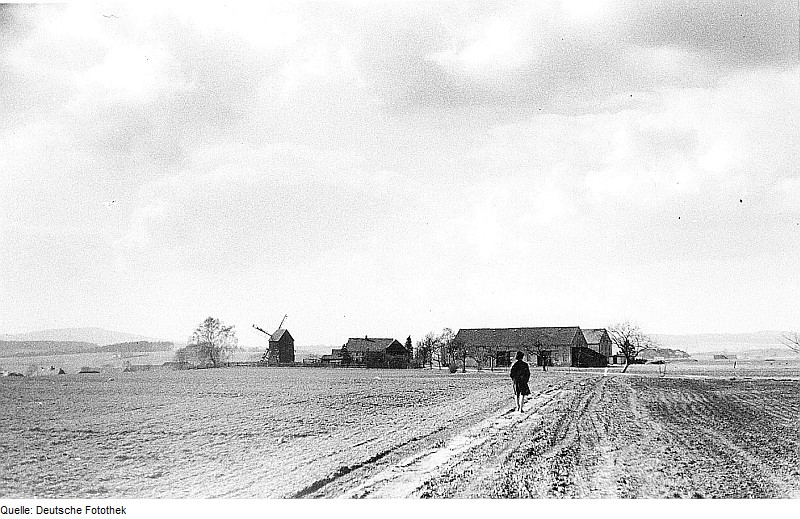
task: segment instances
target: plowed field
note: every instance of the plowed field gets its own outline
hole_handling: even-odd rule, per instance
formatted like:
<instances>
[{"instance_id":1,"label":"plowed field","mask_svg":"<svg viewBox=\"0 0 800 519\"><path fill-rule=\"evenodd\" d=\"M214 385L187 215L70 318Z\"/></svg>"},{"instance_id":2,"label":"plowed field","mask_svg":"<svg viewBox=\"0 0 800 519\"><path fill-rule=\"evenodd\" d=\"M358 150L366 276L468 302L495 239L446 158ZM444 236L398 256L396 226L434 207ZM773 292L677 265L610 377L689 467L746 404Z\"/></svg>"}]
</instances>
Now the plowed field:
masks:
<instances>
[{"instance_id":1,"label":"plowed field","mask_svg":"<svg viewBox=\"0 0 800 519\"><path fill-rule=\"evenodd\" d=\"M800 497L800 381L679 378L593 373L533 372L532 397L524 414L513 413L507 374L341 369L234 368L213 370L0 379L0 496L7 497L727 497Z\"/></svg>"}]
</instances>

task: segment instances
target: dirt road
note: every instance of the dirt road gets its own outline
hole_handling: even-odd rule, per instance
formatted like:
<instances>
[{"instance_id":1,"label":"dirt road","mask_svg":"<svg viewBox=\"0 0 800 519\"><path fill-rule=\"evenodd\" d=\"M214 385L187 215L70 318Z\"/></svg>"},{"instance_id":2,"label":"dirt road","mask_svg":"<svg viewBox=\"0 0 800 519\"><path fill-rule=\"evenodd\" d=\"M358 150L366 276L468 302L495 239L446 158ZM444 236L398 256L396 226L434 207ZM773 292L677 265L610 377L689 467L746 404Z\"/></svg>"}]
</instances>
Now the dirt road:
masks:
<instances>
[{"instance_id":1,"label":"dirt road","mask_svg":"<svg viewBox=\"0 0 800 519\"><path fill-rule=\"evenodd\" d=\"M540 387L523 415L504 409L442 441L432 442L395 462L379 468L366 465L335 484L318 486L309 496L362 498L379 497L601 498L606 497L689 498L800 497L800 407L800 384L788 381L761 381L743 382L592 375L572 378L554 377Z\"/></svg>"}]
</instances>

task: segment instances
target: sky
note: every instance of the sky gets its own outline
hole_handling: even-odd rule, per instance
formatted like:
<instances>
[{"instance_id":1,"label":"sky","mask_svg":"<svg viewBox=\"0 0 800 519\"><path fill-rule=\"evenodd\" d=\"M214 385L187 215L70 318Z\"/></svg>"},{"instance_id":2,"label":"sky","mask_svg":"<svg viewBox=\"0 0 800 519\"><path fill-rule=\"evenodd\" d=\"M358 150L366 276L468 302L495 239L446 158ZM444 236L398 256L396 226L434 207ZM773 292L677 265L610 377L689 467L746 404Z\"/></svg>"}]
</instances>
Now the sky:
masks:
<instances>
[{"instance_id":1,"label":"sky","mask_svg":"<svg viewBox=\"0 0 800 519\"><path fill-rule=\"evenodd\" d=\"M637 322L645 332L670 334L800 329L800 44L797 1L564 1L526 2L399 2L227 4L5 5L0 12L0 333L18 333L49 328L94 326L183 342L207 315L236 326L243 346L260 346L264 339L251 326L274 330L284 316L297 345L341 345L349 337L413 337L444 328L547 326L603 327L622 320Z\"/></svg>"}]
</instances>

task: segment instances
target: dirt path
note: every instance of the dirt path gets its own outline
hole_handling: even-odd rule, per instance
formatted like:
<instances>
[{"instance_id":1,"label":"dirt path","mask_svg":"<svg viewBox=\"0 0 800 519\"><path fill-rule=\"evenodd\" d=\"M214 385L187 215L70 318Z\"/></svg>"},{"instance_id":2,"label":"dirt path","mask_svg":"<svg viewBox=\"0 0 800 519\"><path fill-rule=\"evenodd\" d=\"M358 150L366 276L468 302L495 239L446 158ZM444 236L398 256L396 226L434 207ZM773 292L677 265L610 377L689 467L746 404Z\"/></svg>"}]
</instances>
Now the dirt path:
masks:
<instances>
[{"instance_id":1,"label":"dirt path","mask_svg":"<svg viewBox=\"0 0 800 519\"><path fill-rule=\"evenodd\" d=\"M796 382L739 383L591 375L566 379L554 379L527 404L528 412L520 414L504 409L452 436L435 447L419 450L337 492L323 492L319 495L353 498L454 497L533 498L672 497L797 497L800 485Z\"/></svg>"}]
</instances>

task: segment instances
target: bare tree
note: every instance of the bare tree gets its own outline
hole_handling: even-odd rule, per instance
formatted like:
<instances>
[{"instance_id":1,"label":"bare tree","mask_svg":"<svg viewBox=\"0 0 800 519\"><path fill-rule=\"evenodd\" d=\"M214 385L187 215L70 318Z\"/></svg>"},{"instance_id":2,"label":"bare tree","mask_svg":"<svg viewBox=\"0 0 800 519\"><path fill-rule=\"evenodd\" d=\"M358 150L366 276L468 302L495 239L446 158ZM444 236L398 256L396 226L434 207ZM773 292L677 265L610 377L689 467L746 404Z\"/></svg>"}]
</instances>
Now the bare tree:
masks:
<instances>
[{"instance_id":1,"label":"bare tree","mask_svg":"<svg viewBox=\"0 0 800 519\"><path fill-rule=\"evenodd\" d=\"M456 335L451 328L444 328L439 338L440 343L444 346L447 358L448 366L451 372L455 372L458 360L462 362L462 373L466 373L466 359L468 352L466 345L463 341L456 339Z\"/></svg>"},{"instance_id":2,"label":"bare tree","mask_svg":"<svg viewBox=\"0 0 800 519\"><path fill-rule=\"evenodd\" d=\"M783 334L781 341L784 345L792 350L797 353L800 353L800 333L796 332L791 332Z\"/></svg>"},{"instance_id":3,"label":"bare tree","mask_svg":"<svg viewBox=\"0 0 800 519\"><path fill-rule=\"evenodd\" d=\"M449 366L451 364L455 362L455 346L454 342L455 338L455 334L451 328L444 328L438 339L440 346L440 350L444 357L445 364Z\"/></svg>"},{"instance_id":4,"label":"bare tree","mask_svg":"<svg viewBox=\"0 0 800 519\"><path fill-rule=\"evenodd\" d=\"M439 337L434 332L430 332L417 342L417 354L418 358L423 368L427 362L432 369L433 358L435 353L439 345Z\"/></svg>"},{"instance_id":5,"label":"bare tree","mask_svg":"<svg viewBox=\"0 0 800 519\"><path fill-rule=\"evenodd\" d=\"M532 350L536 354L538 363L541 363L544 372L546 371L546 367L550 360L550 352L544 344L537 338L534 342Z\"/></svg>"},{"instance_id":6,"label":"bare tree","mask_svg":"<svg viewBox=\"0 0 800 519\"><path fill-rule=\"evenodd\" d=\"M626 321L613 325L608 328L609 335L613 343L626 358L626 364L623 373L626 372L630 364L634 362L642 350L655 346L653 340L648 336L642 332L638 325Z\"/></svg>"},{"instance_id":7,"label":"bare tree","mask_svg":"<svg viewBox=\"0 0 800 519\"><path fill-rule=\"evenodd\" d=\"M226 326L218 319L212 317L208 317L198 326L189 339L188 348L196 349L198 359L201 364L210 364L215 367L226 361L228 357L238 346L238 340L233 326Z\"/></svg>"},{"instance_id":8,"label":"bare tree","mask_svg":"<svg viewBox=\"0 0 800 519\"><path fill-rule=\"evenodd\" d=\"M466 359L468 355L468 349L466 344L461 340L454 338L451 342L451 346L452 354L454 361L459 359L462 363L462 373L466 373Z\"/></svg>"}]
</instances>

